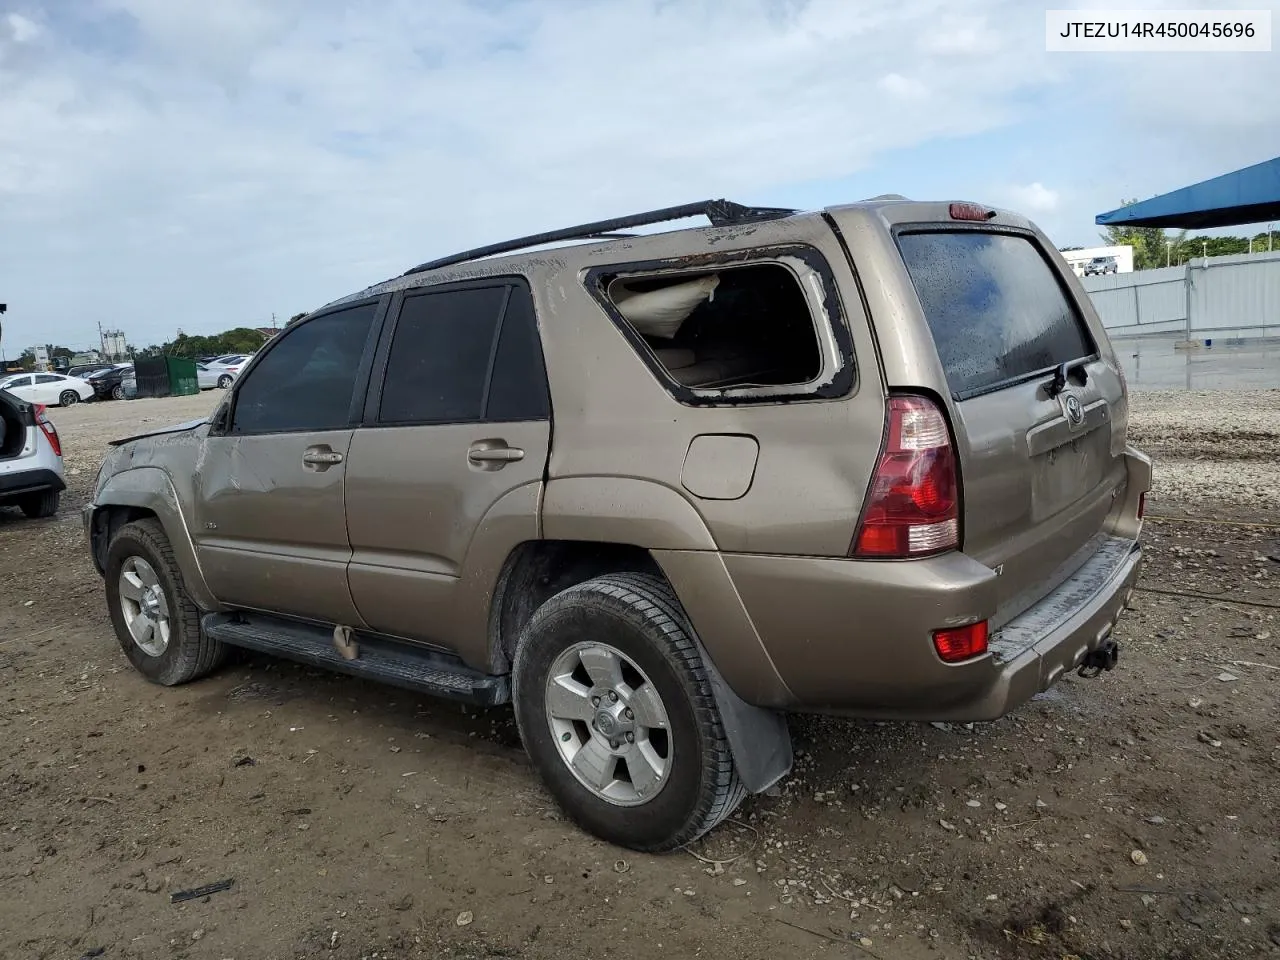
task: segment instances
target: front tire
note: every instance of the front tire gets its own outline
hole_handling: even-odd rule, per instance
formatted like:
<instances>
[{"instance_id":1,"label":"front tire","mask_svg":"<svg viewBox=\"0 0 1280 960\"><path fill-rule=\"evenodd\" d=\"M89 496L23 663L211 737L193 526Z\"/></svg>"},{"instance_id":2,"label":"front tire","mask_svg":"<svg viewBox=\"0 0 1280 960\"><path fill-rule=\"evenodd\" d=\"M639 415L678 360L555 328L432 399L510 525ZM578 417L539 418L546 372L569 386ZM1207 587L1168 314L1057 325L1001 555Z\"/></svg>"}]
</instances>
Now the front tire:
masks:
<instances>
[{"instance_id":1,"label":"front tire","mask_svg":"<svg viewBox=\"0 0 1280 960\"><path fill-rule=\"evenodd\" d=\"M112 388L111 397L116 400L121 400L125 399L125 391L123 385L118 385Z\"/></svg>"},{"instance_id":2,"label":"front tire","mask_svg":"<svg viewBox=\"0 0 1280 960\"><path fill-rule=\"evenodd\" d=\"M610 842L642 851L666 851L691 843L729 816L747 793L739 780L693 631L670 587L654 575L627 573L597 577L561 592L539 608L521 635L513 667L513 696L516 718L525 747L551 793L579 826Z\"/></svg>"},{"instance_id":3,"label":"front tire","mask_svg":"<svg viewBox=\"0 0 1280 960\"><path fill-rule=\"evenodd\" d=\"M28 519L45 519L55 517L60 504L60 492L56 490L47 490L40 493L30 495L19 501L19 507Z\"/></svg>"},{"instance_id":4,"label":"front tire","mask_svg":"<svg viewBox=\"0 0 1280 960\"><path fill-rule=\"evenodd\" d=\"M181 571L165 533L157 521L148 518L123 526L110 543L105 567L106 593L112 623L123 651L134 667L150 681L170 687L197 679L215 670L226 659L224 646L203 634L200 628L200 610L185 593Z\"/></svg>"},{"instance_id":5,"label":"front tire","mask_svg":"<svg viewBox=\"0 0 1280 960\"><path fill-rule=\"evenodd\" d=\"M73 390L64 390L59 397L59 402L62 407L69 407L77 404L80 400L79 394Z\"/></svg>"}]
</instances>

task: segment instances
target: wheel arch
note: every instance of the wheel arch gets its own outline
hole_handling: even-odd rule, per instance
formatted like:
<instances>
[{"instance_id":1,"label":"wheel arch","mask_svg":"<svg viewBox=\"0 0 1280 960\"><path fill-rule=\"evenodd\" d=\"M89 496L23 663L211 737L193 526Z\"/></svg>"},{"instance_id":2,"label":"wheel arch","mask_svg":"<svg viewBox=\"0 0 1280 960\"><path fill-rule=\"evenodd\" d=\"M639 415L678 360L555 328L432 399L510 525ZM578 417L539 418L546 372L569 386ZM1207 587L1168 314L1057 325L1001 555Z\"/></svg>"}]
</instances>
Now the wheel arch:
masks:
<instances>
[{"instance_id":1,"label":"wheel arch","mask_svg":"<svg viewBox=\"0 0 1280 960\"><path fill-rule=\"evenodd\" d=\"M177 493L168 475L158 467L137 467L113 475L96 494L87 525L94 562L100 573L104 571L106 554L112 538L120 528L138 519L153 518L160 524L171 545L183 575L184 586L191 599L203 610L217 610L219 605L207 586L186 519L182 512Z\"/></svg>"},{"instance_id":2,"label":"wheel arch","mask_svg":"<svg viewBox=\"0 0 1280 960\"><path fill-rule=\"evenodd\" d=\"M510 672L521 632L539 608L550 598L575 585L609 574L634 573L648 574L666 585L679 604L679 593L661 564L648 549L632 544L594 541L538 540L521 543L508 555L493 591L489 625L490 669L496 673ZM746 702L726 679L699 636L687 612L682 610L690 636L704 663L739 775L749 792L759 793L774 785L791 770L793 750L785 715L777 710Z\"/></svg>"},{"instance_id":3,"label":"wheel arch","mask_svg":"<svg viewBox=\"0 0 1280 960\"><path fill-rule=\"evenodd\" d=\"M544 540L525 541L511 550L500 571L492 593L489 618L489 663L491 672L502 673L510 671L520 633L539 607L553 596L577 584L601 575L623 572L643 572L666 578L648 550L632 544L582 540Z\"/></svg>"}]
</instances>

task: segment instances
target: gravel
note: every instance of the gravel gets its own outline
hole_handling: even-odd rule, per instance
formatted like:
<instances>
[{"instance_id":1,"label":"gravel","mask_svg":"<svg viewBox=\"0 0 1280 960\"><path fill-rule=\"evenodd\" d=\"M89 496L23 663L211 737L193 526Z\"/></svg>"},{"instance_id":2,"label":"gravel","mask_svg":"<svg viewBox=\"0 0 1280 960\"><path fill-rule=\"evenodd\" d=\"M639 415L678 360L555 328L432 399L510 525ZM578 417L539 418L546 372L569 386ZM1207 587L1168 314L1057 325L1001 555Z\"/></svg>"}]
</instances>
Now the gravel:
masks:
<instances>
[{"instance_id":1,"label":"gravel","mask_svg":"<svg viewBox=\"0 0 1280 960\"><path fill-rule=\"evenodd\" d=\"M1280 390L1258 391L1135 391L1131 398L1129 441L1155 459L1153 499L1189 504L1210 501L1248 507L1272 507L1280 490L1280 473L1274 465L1280 461Z\"/></svg>"}]
</instances>

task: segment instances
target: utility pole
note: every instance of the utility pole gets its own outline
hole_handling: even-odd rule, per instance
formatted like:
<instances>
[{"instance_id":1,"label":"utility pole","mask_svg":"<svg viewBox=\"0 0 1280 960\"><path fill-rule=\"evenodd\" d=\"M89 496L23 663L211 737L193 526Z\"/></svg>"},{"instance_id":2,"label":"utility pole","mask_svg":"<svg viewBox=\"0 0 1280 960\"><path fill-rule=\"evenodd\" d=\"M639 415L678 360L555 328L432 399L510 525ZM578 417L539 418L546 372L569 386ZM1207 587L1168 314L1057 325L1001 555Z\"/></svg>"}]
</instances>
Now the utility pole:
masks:
<instances>
[{"instance_id":1,"label":"utility pole","mask_svg":"<svg viewBox=\"0 0 1280 960\"><path fill-rule=\"evenodd\" d=\"M97 325L98 326L99 340L100 356L106 357L106 352L105 341L101 321L99 321Z\"/></svg>"}]
</instances>

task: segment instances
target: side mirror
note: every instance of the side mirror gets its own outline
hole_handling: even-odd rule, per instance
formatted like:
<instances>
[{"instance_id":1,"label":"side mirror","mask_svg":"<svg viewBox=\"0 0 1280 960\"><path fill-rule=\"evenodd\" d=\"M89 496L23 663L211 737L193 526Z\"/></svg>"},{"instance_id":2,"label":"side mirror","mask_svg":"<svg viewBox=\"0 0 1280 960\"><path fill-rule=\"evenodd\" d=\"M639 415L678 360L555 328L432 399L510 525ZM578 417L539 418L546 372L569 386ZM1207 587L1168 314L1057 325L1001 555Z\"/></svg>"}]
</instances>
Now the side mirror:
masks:
<instances>
[{"instance_id":1,"label":"side mirror","mask_svg":"<svg viewBox=\"0 0 1280 960\"><path fill-rule=\"evenodd\" d=\"M210 434L223 435L226 431L229 424L229 412L230 408L229 397L223 399L215 409L210 418Z\"/></svg>"}]
</instances>

